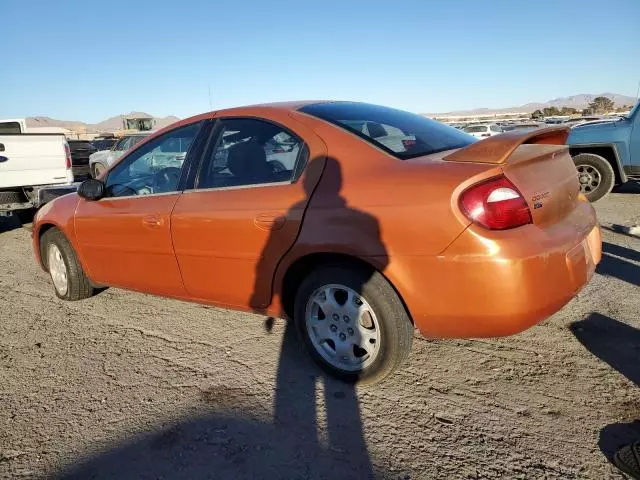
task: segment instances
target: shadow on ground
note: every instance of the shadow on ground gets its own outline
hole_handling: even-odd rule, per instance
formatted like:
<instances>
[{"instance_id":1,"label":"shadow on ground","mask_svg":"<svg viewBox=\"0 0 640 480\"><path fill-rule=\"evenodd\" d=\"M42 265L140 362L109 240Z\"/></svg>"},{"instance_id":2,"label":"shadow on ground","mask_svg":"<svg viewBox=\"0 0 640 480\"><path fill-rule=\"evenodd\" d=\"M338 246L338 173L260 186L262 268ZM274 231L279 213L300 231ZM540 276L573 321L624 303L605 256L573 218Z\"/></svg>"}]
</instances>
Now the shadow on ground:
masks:
<instances>
[{"instance_id":1,"label":"shadow on ground","mask_svg":"<svg viewBox=\"0 0 640 480\"><path fill-rule=\"evenodd\" d=\"M633 285L640 285L640 266L631 262L640 262L640 252L635 250L606 242L602 242L602 259L596 270L599 274L618 278Z\"/></svg>"},{"instance_id":2,"label":"shadow on ground","mask_svg":"<svg viewBox=\"0 0 640 480\"><path fill-rule=\"evenodd\" d=\"M10 215L8 216L0 216L0 233L10 231L22 227L22 223L17 215Z\"/></svg>"},{"instance_id":3,"label":"shadow on ground","mask_svg":"<svg viewBox=\"0 0 640 480\"><path fill-rule=\"evenodd\" d=\"M599 313L592 313L583 320L572 324L570 328L578 340L593 354L609 365L636 385L640 387L640 330ZM640 439L640 409L640 405L628 405L626 412L622 412L626 418L620 420L634 420L629 423L622 422L605 426L600 432L599 446L604 455L611 460L614 454L620 447Z\"/></svg>"},{"instance_id":4,"label":"shadow on ground","mask_svg":"<svg viewBox=\"0 0 640 480\"><path fill-rule=\"evenodd\" d=\"M279 362L274 406L261 404L251 394L236 386L213 386L202 391L202 400L209 413L191 417L115 445L99 454L69 466L56 474L54 478L69 479L158 479L241 479L258 478L281 479L362 479L395 477L373 468L364 438L357 397L354 386L325 377L317 367L303 355L297 342L292 341L291 329L287 326ZM316 404L320 404L318 387L321 383L324 388L324 415L319 414Z\"/></svg>"},{"instance_id":5,"label":"shadow on ground","mask_svg":"<svg viewBox=\"0 0 640 480\"><path fill-rule=\"evenodd\" d=\"M627 194L640 193L640 181L634 180L630 180L623 184L616 186L613 190L614 193L622 193Z\"/></svg>"}]
</instances>

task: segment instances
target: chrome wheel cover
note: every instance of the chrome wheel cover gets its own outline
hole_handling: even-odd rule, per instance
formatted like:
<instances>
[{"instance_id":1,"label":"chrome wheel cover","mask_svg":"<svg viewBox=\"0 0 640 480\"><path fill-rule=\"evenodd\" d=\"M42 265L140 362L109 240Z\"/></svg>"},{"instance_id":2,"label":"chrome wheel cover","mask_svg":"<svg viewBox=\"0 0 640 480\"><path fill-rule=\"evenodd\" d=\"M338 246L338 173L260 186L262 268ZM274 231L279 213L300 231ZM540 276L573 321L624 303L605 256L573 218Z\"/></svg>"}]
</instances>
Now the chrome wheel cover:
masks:
<instances>
[{"instance_id":1,"label":"chrome wheel cover","mask_svg":"<svg viewBox=\"0 0 640 480\"><path fill-rule=\"evenodd\" d=\"M305 324L309 338L316 352L327 362L332 366L338 369L350 372L362 371L374 362L380 350L381 335L380 324L372 307L362 296L352 289L343 285L335 284L329 284L316 289L309 298L305 310Z\"/></svg>"},{"instance_id":2,"label":"chrome wheel cover","mask_svg":"<svg viewBox=\"0 0 640 480\"><path fill-rule=\"evenodd\" d=\"M67 268L60 250L58 246L52 243L48 247L48 266L50 274L56 290L60 295L65 295L68 290L68 281Z\"/></svg>"}]
</instances>

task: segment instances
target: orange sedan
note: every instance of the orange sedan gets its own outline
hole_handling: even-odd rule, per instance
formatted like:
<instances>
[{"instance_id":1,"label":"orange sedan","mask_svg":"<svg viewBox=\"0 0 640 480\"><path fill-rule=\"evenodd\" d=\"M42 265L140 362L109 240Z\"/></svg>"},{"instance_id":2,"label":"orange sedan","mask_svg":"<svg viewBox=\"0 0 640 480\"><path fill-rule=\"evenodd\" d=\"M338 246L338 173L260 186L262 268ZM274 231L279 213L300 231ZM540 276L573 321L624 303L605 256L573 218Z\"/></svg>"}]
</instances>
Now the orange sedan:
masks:
<instances>
[{"instance_id":1,"label":"orange sedan","mask_svg":"<svg viewBox=\"0 0 640 480\"><path fill-rule=\"evenodd\" d=\"M564 144L569 130L564 127L511 132L481 140L421 116L389 108L352 102L297 102L244 107L208 113L178 122L150 137L128 152L99 179L86 180L75 193L56 199L37 212L32 240L37 260L51 275L57 296L68 301L89 298L97 287L111 286L290 319L313 358L337 377L371 383L381 380L401 364L410 351L415 326L426 337L487 337L514 334L543 320L566 304L590 279L601 256L600 231L593 208L580 192L576 169Z\"/></svg>"}]
</instances>

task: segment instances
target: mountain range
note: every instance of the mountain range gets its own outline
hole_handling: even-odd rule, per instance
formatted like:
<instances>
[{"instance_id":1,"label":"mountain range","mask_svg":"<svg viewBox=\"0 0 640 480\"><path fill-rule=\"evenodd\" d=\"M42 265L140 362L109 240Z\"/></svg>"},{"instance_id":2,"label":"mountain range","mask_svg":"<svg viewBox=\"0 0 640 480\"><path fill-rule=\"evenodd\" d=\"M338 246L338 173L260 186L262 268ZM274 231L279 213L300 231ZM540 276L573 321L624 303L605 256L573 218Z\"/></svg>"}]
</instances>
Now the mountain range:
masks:
<instances>
[{"instance_id":1,"label":"mountain range","mask_svg":"<svg viewBox=\"0 0 640 480\"><path fill-rule=\"evenodd\" d=\"M529 113L536 110L554 106L558 108L565 107L570 107L580 110L586 108L597 97L601 96L609 98L614 102L616 106L633 106L637 100L633 97L612 93L602 93L600 94L581 94L565 97L561 97L550 100L546 102L534 102L515 107L501 108L477 108L477 109L435 113L430 113L424 114L429 116L436 115L442 116L443 115L459 116L468 115L487 115L496 114L519 113L524 112Z\"/></svg>"},{"instance_id":2,"label":"mountain range","mask_svg":"<svg viewBox=\"0 0 640 480\"><path fill-rule=\"evenodd\" d=\"M597 96L603 96L612 100L616 106L633 106L637 100L633 97L612 93L603 93L599 94L581 94L553 99L546 102L532 102L520 106L504 108L481 108L466 110L423 114L429 116L444 116L485 115L530 112L547 107L571 107L580 110L586 108ZM95 124L78 121L59 120L44 116L27 117L27 125L31 127L60 127L77 131L100 132L112 132L122 128L121 116L114 116ZM179 120L175 115L165 117L153 117L156 122L154 129L159 129ZM151 116L142 112L132 112L126 115L138 114L145 116Z\"/></svg>"},{"instance_id":3,"label":"mountain range","mask_svg":"<svg viewBox=\"0 0 640 480\"><path fill-rule=\"evenodd\" d=\"M113 132L122 128L122 124L121 115L108 118L96 124L93 124L77 121L58 120L46 116L26 117L27 127L60 127L76 131L99 132ZM155 117L143 112L131 112L125 115L136 115L152 117L155 121L154 130L162 128L179 120L177 116Z\"/></svg>"}]
</instances>

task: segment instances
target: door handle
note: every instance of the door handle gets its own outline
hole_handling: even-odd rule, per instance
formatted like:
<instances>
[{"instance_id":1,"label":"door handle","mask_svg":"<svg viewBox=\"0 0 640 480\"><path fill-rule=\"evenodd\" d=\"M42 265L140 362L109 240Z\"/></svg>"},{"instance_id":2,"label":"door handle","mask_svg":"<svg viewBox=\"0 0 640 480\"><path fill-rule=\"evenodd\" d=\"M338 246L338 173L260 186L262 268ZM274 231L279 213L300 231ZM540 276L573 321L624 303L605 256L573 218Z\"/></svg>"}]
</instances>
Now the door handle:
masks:
<instances>
[{"instance_id":1,"label":"door handle","mask_svg":"<svg viewBox=\"0 0 640 480\"><path fill-rule=\"evenodd\" d=\"M258 228L264 230L278 230L282 228L286 222L286 218L284 216L277 214L258 214L254 219L254 225Z\"/></svg>"},{"instance_id":2,"label":"door handle","mask_svg":"<svg viewBox=\"0 0 640 480\"><path fill-rule=\"evenodd\" d=\"M162 226L164 222L162 218L156 215L148 215L144 217L143 216L142 222L144 226L151 227L153 228Z\"/></svg>"},{"instance_id":3,"label":"door handle","mask_svg":"<svg viewBox=\"0 0 640 480\"><path fill-rule=\"evenodd\" d=\"M8 161L8 157L2 156L0 156L0 163L2 163Z\"/></svg>"}]
</instances>

